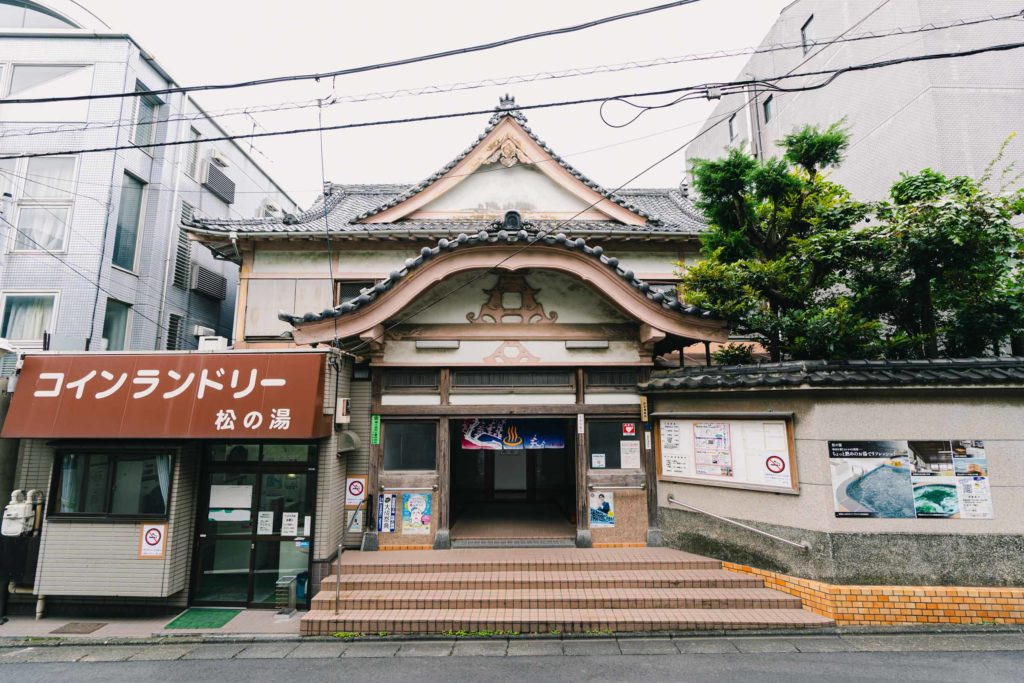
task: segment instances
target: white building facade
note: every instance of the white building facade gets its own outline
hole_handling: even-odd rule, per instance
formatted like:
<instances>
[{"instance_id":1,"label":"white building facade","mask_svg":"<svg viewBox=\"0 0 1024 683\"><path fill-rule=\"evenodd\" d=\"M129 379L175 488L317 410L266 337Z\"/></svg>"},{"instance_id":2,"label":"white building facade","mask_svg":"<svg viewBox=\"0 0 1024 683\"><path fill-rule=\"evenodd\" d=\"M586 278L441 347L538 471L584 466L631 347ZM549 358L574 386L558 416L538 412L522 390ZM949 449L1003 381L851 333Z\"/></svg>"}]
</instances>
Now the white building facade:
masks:
<instances>
[{"instance_id":1,"label":"white building facade","mask_svg":"<svg viewBox=\"0 0 1024 683\"><path fill-rule=\"evenodd\" d=\"M224 128L185 94L0 105L0 157L188 140L193 144L117 151L0 159L0 193L4 196L0 260L1 336L20 349L107 350L167 350L197 348L197 334L230 336L239 268L188 242L180 223L196 214L221 218L250 218L296 211L296 204L243 147L231 141L203 142L226 134ZM0 96L8 100L159 90L179 85L128 35L111 31L80 9L15 0L1 0L0 5Z\"/></svg>"},{"instance_id":2,"label":"white building facade","mask_svg":"<svg viewBox=\"0 0 1024 683\"><path fill-rule=\"evenodd\" d=\"M803 92L752 92L724 96L686 153L688 173L695 158L715 159L724 156L727 149L742 145L760 157L780 156L779 139L796 129L809 124L825 127L844 118L852 139L843 164L831 172L832 179L848 188L858 200L882 199L901 172L915 173L928 167L950 175L981 176L1009 134L1020 131L1024 104L1024 72L1020 68L1024 53L1018 49L965 57L915 62L841 75L827 87ZM739 81L860 65L918 55L960 52L987 46L1020 42L1024 37L1024 23L1018 18L983 22L985 18L1019 14L1020 4L1005 0L928 2L924 0L850 0L844 3L825 0L798 0L785 7L753 56L735 77ZM1024 147L1019 140L1008 147L1004 163L1024 161ZM825 76L783 80L780 85L792 88L821 82ZM964 21L965 25L934 29ZM860 39L870 33L881 37ZM891 36L898 28L906 33Z\"/></svg>"}]
</instances>

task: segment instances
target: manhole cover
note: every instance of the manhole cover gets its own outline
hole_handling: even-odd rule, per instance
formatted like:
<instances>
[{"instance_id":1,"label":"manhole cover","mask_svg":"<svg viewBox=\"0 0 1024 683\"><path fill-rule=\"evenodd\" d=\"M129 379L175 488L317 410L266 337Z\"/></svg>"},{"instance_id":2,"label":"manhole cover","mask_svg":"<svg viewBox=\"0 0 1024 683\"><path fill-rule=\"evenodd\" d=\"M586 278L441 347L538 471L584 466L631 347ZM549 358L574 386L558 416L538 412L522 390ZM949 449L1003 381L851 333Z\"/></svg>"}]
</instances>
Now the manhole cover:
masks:
<instances>
[{"instance_id":1,"label":"manhole cover","mask_svg":"<svg viewBox=\"0 0 1024 683\"><path fill-rule=\"evenodd\" d=\"M90 634L107 625L107 623L99 622L70 622L52 631L51 634Z\"/></svg>"}]
</instances>

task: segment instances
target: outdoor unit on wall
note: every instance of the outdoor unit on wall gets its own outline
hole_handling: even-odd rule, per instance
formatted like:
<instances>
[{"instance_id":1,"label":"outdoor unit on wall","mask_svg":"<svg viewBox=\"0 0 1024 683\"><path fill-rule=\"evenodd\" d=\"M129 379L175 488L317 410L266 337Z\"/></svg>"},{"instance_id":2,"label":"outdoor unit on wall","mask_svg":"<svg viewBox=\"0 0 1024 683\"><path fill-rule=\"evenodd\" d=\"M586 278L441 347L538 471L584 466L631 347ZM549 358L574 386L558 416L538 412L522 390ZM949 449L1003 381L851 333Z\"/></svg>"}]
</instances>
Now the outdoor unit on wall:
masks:
<instances>
[{"instance_id":1,"label":"outdoor unit on wall","mask_svg":"<svg viewBox=\"0 0 1024 683\"><path fill-rule=\"evenodd\" d=\"M210 160L214 163L223 168L230 166L230 161L227 157L217 150L213 150L210 156Z\"/></svg>"},{"instance_id":2,"label":"outdoor unit on wall","mask_svg":"<svg viewBox=\"0 0 1024 683\"><path fill-rule=\"evenodd\" d=\"M201 336L198 341L197 347L199 351L219 351L228 349L227 339L225 337L217 336Z\"/></svg>"},{"instance_id":3,"label":"outdoor unit on wall","mask_svg":"<svg viewBox=\"0 0 1024 683\"><path fill-rule=\"evenodd\" d=\"M219 198L229 204L233 204L235 197L235 182L222 170L213 157L207 163L203 186Z\"/></svg>"},{"instance_id":4,"label":"outdoor unit on wall","mask_svg":"<svg viewBox=\"0 0 1024 683\"><path fill-rule=\"evenodd\" d=\"M193 326L193 336L198 337L209 337L215 335L215 329L204 326L198 325Z\"/></svg>"},{"instance_id":5,"label":"outdoor unit on wall","mask_svg":"<svg viewBox=\"0 0 1024 683\"><path fill-rule=\"evenodd\" d=\"M198 264L194 264L191 275L190 289L194 292L212 299L219 300L225 300L227 291L227 280L221 275Z\"/></svg>"}]
</instances>

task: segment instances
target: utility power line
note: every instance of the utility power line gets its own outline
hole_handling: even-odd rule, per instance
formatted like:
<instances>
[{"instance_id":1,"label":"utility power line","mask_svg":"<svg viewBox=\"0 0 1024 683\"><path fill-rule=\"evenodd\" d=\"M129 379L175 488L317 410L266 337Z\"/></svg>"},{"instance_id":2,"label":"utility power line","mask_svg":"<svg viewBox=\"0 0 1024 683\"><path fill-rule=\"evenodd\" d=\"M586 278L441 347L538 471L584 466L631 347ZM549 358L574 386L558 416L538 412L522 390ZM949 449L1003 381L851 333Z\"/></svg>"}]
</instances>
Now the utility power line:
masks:
<instances>
[{"instance_id":1,"label":"utility power line","mask_svg":"<svg viewBox=\"0 0 1024 683\"><path fill-rule=\"evenodd\" d=\"M211 84L116 93L79 95L41 98L25 98L4 100L5 104L77 101L146 96L158 96L192 92L234 89L287 82L310 80L319 80L379 70L490 50L500 47L547 37L568 34L611 23L696 3L700 0L677 0L668 3L601 18L578 24L521 35L487 43L385 62L318 73L278 76L233 83Z\"/></svg>"},{"instance_id":2,"label":"utility power line","mask_svg":"<svg viewBox=\"0 0 1024 683\"><path fill-rule=\"evenodd\" d=\"M318 98L199 112L185 116L170 116L162 122L196 121L205 117L216 118L307 109L322 106L326 108L345 103L359 103L520 84L609 73L617 73L631 70L783 51L843 43L919 34L1020 18L1020 13L1002 15L990 15L924 24L911 27L900 27L812 41L806 45L800 42L787 42L657 58L635 61L567 68L557 71L548 71L493 77L472 81L462 81L383 91L377 91L348 95L334 95L325 104ZM54 133L72 133L134 126L134 123L108 122L97 122L80 125L68 124L19 130L15 128L0 133L0 138L23 138Z\"/></svg>"},{"instance_id":3,"label":"utility power line","mask_svg":"<svg viewBox=\"0 0 1024 683\"><path fill-rule=\"evenodd\" d=\"M791 72L783 75L721 83L712 83L628 94L575 99L528 105L517 105L516 109L526 111L605 102L615 100L622 101L637 98L684 93L701 94L710 99L743 92L744 88L756 86L788 92L795 92L818 89L847 73L872 70L907 63L967 57L982 54L1018 49L1024 46L1024 42L1015 42L958 51L917 55L833 69L796 73ZM206 142L250 139L329 131L364 128L493 114L494 108L457 112L301 128L205 138ZM149 149L187 144L194 144L194 140L175 140L137 145L130 144L0 156L0 159L15 159L106 152L128 149ZM829 77L824 84L782 89L776 82L788 79L822 75ZM632 105L640 109L656 109L667 105Z\"/></svg>"}]
</instances>

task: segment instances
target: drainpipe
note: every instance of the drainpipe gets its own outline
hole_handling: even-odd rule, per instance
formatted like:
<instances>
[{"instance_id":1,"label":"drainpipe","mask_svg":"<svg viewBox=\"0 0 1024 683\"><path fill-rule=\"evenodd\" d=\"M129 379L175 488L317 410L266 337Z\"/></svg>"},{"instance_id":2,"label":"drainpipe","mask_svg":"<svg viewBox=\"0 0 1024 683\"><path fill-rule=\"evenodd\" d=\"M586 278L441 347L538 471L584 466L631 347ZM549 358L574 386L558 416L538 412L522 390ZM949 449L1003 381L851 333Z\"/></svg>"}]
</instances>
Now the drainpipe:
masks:
<instances>
[{"instance_id":1,"label":"drainpipe","mask_svg":"<svg viewBox=\"0 0 1024 683\"><path fill-rule=\"evenodd\" d=\"M176 145L173 150L173 160L170 164L174 177L170 216L170 224L172 229L168 231L168 237L164 271L162 280L159 310L157 318L157 330L155 350L159 351L163 346L165 328L163 324L166 301L172 258L172 254L176 254L176 243L172 245L171 240L173 229L177 224L176 217L181 218L178 212L181 172L181 158L188 145ZM178 140L183 139L181 134L184 124L187 95L182 93L178 119L173 139ZM188 317L186 311L186 327Z\"/></svg>"}]
</instances>

